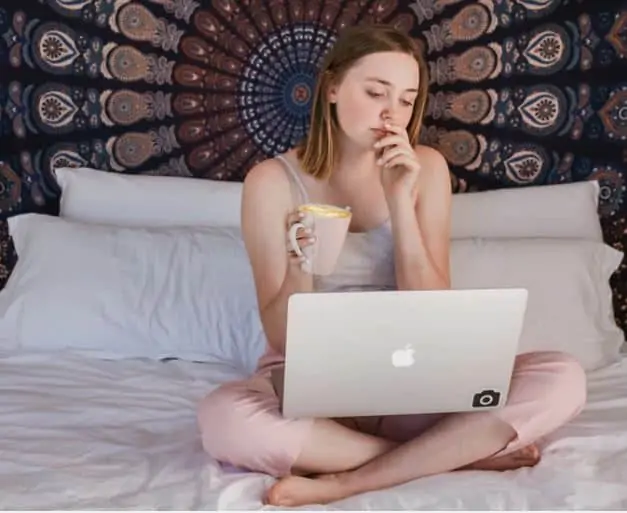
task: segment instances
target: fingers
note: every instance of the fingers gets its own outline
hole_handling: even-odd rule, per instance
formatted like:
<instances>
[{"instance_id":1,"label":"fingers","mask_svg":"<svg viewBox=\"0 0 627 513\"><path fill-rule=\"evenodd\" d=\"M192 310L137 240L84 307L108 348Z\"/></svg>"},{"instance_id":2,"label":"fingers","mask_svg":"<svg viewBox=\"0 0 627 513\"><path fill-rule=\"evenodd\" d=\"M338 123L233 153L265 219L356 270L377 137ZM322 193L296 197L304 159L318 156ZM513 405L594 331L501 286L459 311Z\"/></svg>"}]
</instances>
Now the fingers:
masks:
<instances>
[{"instance_id":1,"label":"fingers","mask_svg":"<svg viewBox=\"0 0 627 513\"><path fill-rule=\"evenodd\" d=\"M289 265L301 268L307 262L307 258L303 255L298 256L295 252L291 251L290 251L288 255Z\"/></svg>"},{"instance_id":2,"label":"fingers","mask_svg":"<svg viewBox=\"0 0 627 513\"><path fill-rule=\"evenodd\" d=\"M393 159L397 159L401 155L409 156L409 150L404 147L394 147L385 152L377 161L377 165L383 166L385 167L389 167L390 163ZM413 153L413 151L410 152Z\"/></svg>"},{"instance_id":3,"label":"fingers","mask_svg":"<svg viewBox=\"0 0 627 513\"><path fill-rule=\"evenodd\" d=\"M396 149L411 149L408 139L406 134L390 134L377 141L374 145L377 159L380 160L393 150Z\"/></svg>"},{"instance_id":4,"label":"fingers","mask_svg":"<svg viewBox=\"0 0 627 513\"><path fill-rule=\"evenodd\" d=\"M297 210L293 211L292 211L287 215L286 220L286 228L288 229L294 224L297 222L302 222L303 218L304 220L305 215L304 213Z\"/></svg>"},{"instance_id":5,"label":"fingers","mask_svg":"<svg viewBox=\"0 0 627 513\"><path fill-rule=\"evenodd\" d=\"M291 245L288 241L288 254L289 264L297 267L302 270L307 263L308 259L305 253L306 248L312 245L315 241L315 236L302 236L297 238L298 246L300 249L302 254L299 255L291 246Z\"/></svg>"},{"instance_id":6,"label":"fingers","mask_svg":"<svg viewBox=\"0 0 627 513\"><path fill-rule=\"evenodd\" d=\"M416 171L420 170L420 165L416 161L415 155L409 155L404 152L391 157L390 159L385 162L384 167L389 168L400 166Z\"/></svg>"},{"instance_id":7,"label":"fingers","mask_svg":"<svg viewBox=\"0 0 627 513\"><path fill-rule=\"evenodd\" d=\"M410 145L405 128L387 123L385 127L389 134L376 142L374 146L377 152L377 164L385 168L389 168L399 166L403 166L410 169L419 170L420 166L416 159L415 151Z\"/></svg>"},{"instance_id":8,"label":"fingers","mask_svg":"<svg viewBox=\"0 0 627 513\"><path fill-rule=\"evenodd\" d=\"M315 243L316 239L312 229L308 227L303 228L299 227L296 231L295 237L298 248L302 253L310 246ZM307 258L304 254L299 254L293 247L288 235L286 238L286 249L288 253L289 260L291 265L296 265L301 267L307 262ZM304 222L305 214L296 210L289 213L286 218L287 230L288 232L294 224Z\"/></svg>"},{"instance_id":9,"label":"fingers","mask_svg":"<svg viewBox=\"0 0 627 513\"><path fill-rule=\"evenodd\" d=\"M296 210L289 213L286 217L286 230L289 232L296 223L300 223L304 224L305 214ZM299 239L312 236L314 231L308 227L303 228L299 227L296 231L296 238Z\"/></svg>"},{"instance_id":10,"label":"fingers","mask_svg":"<svg viewBox=\"0 0 627 513\"><path fill-rule=\"evenodd\" d=\"M377 141L374 145L375 148L384 150L384 151L388 148L392 146L398 146L402 145L407 144L407 139L401 135L393 134L385 136Z\"/></svg>"},{"instance_id":11,"label":"fingers","mask_svg":"<svg viewBox=\"0 0 627 513\"><path fill-rule=\"evenodd\" d=\"M310 229L302 229L298 231L296 239L298 246L301 251L315 243L316 237L312 233ZM287 244L287 248L288 252L296 254L296 251L292 247L291 243L288 239Z\"/></svg>"},{"instance_id":12,"label":"fingers","mask_svg":"<svg viewBox=\"0 0 627 513\"><path fill-rule=\"evenodd\" d=\"M398 125L389 122L385 122L384 124L384 128L390 132L394 134L401 135L406 135L406 129Z\"/></svg>"}]
</instances>

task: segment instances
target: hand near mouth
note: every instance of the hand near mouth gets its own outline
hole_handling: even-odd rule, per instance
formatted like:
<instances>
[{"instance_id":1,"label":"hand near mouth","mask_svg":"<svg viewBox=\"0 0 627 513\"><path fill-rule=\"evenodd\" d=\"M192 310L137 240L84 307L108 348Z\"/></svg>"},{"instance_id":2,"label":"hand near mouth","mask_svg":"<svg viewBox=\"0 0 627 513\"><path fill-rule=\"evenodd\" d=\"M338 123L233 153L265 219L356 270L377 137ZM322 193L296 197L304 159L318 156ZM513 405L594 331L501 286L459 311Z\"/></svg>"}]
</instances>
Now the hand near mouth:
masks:
<instances>
[{"instance_id":1,"label":"hand near mouth","mask_svg":"<svg viewBox=\"0 0 627 513\"><path fill-rule=\"evenodd\" d=\"M420 172L421 166L414 149L411 145L406 130L396 125L386 124L385 129L388 133L377 141L374 146L377 157L377 165L381 166L381 180L387 198L393 199L399 194L405 194L410 193L413 197L417 183L417 179Z\"/></svg>"}]
</instances>

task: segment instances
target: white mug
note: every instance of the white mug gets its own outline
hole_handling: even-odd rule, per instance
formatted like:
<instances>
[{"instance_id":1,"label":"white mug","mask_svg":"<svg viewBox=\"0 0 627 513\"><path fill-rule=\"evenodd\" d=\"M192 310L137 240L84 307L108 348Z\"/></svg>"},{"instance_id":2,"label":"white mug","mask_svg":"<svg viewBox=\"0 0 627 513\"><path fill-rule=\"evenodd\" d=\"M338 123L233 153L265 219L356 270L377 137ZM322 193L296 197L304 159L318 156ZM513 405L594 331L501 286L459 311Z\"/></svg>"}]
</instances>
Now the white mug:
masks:
<instances>
[{"instance_id":1,"label":"white mug","mask_svg":"<svg viewBox=\"0 0 627 513\"><path fill-rule=\"evenodd\" d=\"M294 223L290 228L288 234L290 245L297 255L305 257L304 271L318 275L328 275L333 272L345 241L352 216L350 209L324 204L308 203L298 207L298 211L306 214L302 222ZM312 230L316 238L315 242L303 250L299 246L297 238L298 231L307 228Z\"/></svg>"}]
</instances>

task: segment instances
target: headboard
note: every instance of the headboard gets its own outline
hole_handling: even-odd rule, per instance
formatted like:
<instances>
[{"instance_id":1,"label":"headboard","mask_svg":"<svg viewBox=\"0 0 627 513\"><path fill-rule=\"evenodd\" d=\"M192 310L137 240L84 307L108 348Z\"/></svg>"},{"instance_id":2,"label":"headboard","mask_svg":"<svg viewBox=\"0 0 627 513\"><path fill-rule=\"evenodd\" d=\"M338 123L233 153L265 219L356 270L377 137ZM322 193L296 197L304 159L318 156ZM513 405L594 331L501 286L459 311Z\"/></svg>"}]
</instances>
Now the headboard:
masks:
<instances>
[{"instance_id":1,"label":"headboard","mask_svg":"<svg viewBox=\"0 0 627 513\"><path fill-rule=\"evenodd\" d=\"M0 6L0 217L25 212L58 212L58 190L50 170L62 166L87 166L118 173L148 173L241 181L254 162L288 149L305 134L317 64L343 27L374 22L392 24L422 40L429 60L431 92L421 141L440 149L450 164L455 193L595 179L601 183L600 213L607 242L624 251L627 236L625 193L627 174L627 2L616 0L532 0L472 2L463 0L364 0L346 1L302 0L150 0L111 3L91 0L21 0ZM614 278L615 306L622 328L627 328L627 268L624 264ZM11 251L4 223L0 230L0 282L11 272Z\"/></svg>"}]
</instances>

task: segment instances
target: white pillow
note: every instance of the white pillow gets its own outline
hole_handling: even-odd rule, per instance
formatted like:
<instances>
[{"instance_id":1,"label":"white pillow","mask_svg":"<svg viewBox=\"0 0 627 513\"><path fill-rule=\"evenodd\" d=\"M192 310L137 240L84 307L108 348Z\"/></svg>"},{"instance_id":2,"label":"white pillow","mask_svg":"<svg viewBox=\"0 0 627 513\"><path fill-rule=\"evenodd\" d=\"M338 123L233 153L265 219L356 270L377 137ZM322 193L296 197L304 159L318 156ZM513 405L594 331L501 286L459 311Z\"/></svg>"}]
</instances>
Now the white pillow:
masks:
<instances>
[{"instance_id":1,"label":"white pillow","mask_svg":"<svg viewBox=\"0 0 627 513\"><path fill-rule=\"evenodd\" d=\"M597 181L585 181L565 184L532 186L512 189L503 189L455 194L452 203L452 239L460 239L473 237L496 238L513 238L532 237L555 238L579 238L588 240L603 241L603 234L598 213L599 185Z\"/></svg>"},{"instance_id":2,"label":"white pillow","mask_svg":"<svg viewBox=\"0 0 627 513\"><path fill-rule=\"evenodd\" d=\"M124 175L85 168L59 168L55 171L61 191L60 216L81 221L132 226L190 226L195 225L240 226L241 183L188 178L136 175ZM535 186L512 189L503 189L454 195L452 205L452 238L483 237L542 237L579 238L602 241L602 232L597 211L598 207L599 185L595 180L568 184Z\"/></svg>"},{"instance_id":3,"label":"white pillow","mask_svg":"<svg viewBox=\"0 0 627 513\"><path fill-rule=\"evenodd\" d=\"M59 216L80 221L125 226L177 227L186 226L239 226L242 183L192 178L144 175L126 175L86 168L56 168L55 172L61 191Z\"/></svg>"},{"instance_id":4,"label":"white pillow","mask_svg":"<svg viewBox=\"0 0 627 513\"><path fill-rule=\"evenodd\" d=\"M488 239L454 240L451 247L451 273L452 289L524 287L529 291L528 307L519 348L520 352L539 350L555 350L568 352L578 359L586 370L596 369L618 360L621 346L624 342L624 335L613 318L612 295L609 278L623 260L623 253L605 244L592 241L565 239Z\"/></svg>"},{"instance_id":5,"label":"white pillow","mask_svg":"<svg viewBox=\"0 0 627 513\"><path fill-rule=\"evenodd\" d=\"M40 214L24 214L8 220L18 255L18 262L0 297L0 351L71 349L107 358L141 357L152 358L176 357L190 360L230 362L252 371L266 344L258 313L253 278L246 253L238 229L209 227L183 228L135 228L81 223ZM454 288L524 287L529 290L529 306L521 342L521 352L552 349L573 353L589 371L616 360L624 336L613 320L609 277L622 260L622 253L602 243L571 239L453 240L451 251L452 284Z\"/></svg>"},{"instance_id":6,"label":"white pillow","mask_svg":"<svg viewBox=\"0 0 627 513\"><path fill-rule=\"evenodd\" d=\"M133 228L79 223L56 217L37 214L24 214L8 219L10 232L14 239L18 261L5 287L0 293L0 351L55 351L63 349L105 358L162 358L175 357L189 360L226 362L251 371L265 346L265 339L259 318L252 274L238 229L209 227L189 229L179 228Z\"/></svg>"}]
</instances>

